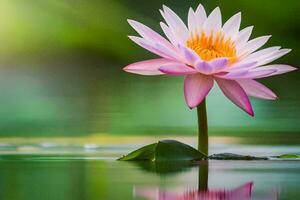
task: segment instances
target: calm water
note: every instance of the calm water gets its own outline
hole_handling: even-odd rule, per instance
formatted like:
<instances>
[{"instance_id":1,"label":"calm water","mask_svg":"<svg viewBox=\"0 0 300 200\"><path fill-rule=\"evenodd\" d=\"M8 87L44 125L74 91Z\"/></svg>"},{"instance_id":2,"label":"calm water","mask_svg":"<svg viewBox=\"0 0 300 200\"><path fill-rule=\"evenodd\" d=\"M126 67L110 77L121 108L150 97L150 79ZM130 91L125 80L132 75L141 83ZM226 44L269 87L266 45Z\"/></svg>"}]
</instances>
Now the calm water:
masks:
<instances>
[{"instance_id":1,"label":"calm water","mask_svg":"<svg viewBox=\"0 0 300 200\"><path fill-rule=\"evenodd\" d=\"M0 160L0 199L17 200L21 199L30 200L50 199L73 200L89 199L93 200L144 199L198 199L221 199L235 200L254 199L262 200L281 199L299 199L300 193L299 189L300 179L300 162L295 160L285 161L278 160L258 161L205 161L192 165L169 163L152 165L144 162L138 163L114 161L117 157L135 148L135 145L98 145L94 144L84 145L33 144L27 145L7 145L2 144ZM300 153L300 147L294 146L224 145L212 145L211 153L229 152L256 155L277 155L281 153Z\"/></svg>"}]
</instances>

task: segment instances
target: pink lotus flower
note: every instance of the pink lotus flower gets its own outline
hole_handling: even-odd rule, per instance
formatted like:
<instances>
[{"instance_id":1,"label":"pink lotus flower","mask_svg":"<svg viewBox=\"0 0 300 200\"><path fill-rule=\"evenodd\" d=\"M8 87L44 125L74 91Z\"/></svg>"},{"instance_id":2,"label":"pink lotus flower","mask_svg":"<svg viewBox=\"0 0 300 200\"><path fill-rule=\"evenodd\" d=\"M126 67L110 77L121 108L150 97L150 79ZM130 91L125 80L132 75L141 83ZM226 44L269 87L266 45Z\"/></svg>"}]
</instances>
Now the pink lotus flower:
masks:
<instances>
[{"instance_id":1,"label":"pink lotus flower","mask_svg":"<svg viewBox=\"0 0 300 200\"><path fill-rule=\"evenodd\" d=\"M200 3L195 12L191 7L188 14L188 28L184 23L171 9L165 6L160 11L166 23L161 22L160 25L168 40L163 37L148 27L136 21L128 20L129 24L139 33L141 37L129 36L130 39L142 47L161 57L156 59L146 60L128 65L123 69L127 72L144 75L184 75L184 94L187 105L191 108L196 107L207 95L216 81L223 93L227 97L234 103L252 116L254 115L248 96L272 100L277 98L276 94L266 87L254 79L277 75L297 69L289 65L277 64L266 65L290 52L290 49L282 49L278 46L271 47L256 51L260 48L267 42L270 36L264 36L249 40L253 27L251 26L240 30L241 13L237 13L222 25L221 13L219 7L216 8L207 16L203 7Z\"/></svg>"}]
</instances>

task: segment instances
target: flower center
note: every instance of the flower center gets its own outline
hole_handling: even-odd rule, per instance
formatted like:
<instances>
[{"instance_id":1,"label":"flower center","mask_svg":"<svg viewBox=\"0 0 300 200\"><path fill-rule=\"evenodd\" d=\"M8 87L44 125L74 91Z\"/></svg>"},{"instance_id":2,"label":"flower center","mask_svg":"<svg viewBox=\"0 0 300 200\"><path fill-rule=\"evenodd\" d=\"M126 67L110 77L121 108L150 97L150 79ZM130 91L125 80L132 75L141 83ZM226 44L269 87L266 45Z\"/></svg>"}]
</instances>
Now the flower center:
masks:
<instances>
[{"instance_id":1,"label":"flower center","mask_svg":"<svg viewBox=\"0 0 300 200\"><path fill-rule=\"evenodd\" d=\"M208 36L207 37L203 31L201 34L192 35L187 41L187 47L188 47L194 50L201 58L202 59L208 61L217 58L221 57L225 57L229 59L229 63L233 63L237 58L235 45L233 41L229 38L230 39L225 39L224 34L220 33L218 33L214 36L213 32Z\"/></svg>"}]
</instances>

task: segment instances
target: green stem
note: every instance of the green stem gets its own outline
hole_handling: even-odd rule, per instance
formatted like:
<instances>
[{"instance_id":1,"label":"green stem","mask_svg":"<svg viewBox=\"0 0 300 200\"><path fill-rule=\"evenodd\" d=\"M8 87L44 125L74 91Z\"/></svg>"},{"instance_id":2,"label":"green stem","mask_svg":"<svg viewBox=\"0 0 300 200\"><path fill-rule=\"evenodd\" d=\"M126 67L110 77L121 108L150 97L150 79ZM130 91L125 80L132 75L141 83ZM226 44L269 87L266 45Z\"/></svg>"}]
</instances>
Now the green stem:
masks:
<instances>
[{"instance_id":1,"label":"green stem","mask_svg":"<svg viewBox=\"0 0 300 200\"><path fill-rule=\"evenodd\" d=\"M198 176L198 190L201 191L206 191L208 188L208 177L209 169L209 165L207 160L203 160L205 161L201 161L200 165L199 163Z\"/></svg>"},{"instance_id":2,"label":"green stem","mask_svg":"<svg viewBox=\"0 0 300 200\"><path fill-rule=\"evenodd\" d=\"M207 121L206 104L205 99L197 106L198 124L198 150L203 153L207 155L208 155L208 130Z\"/></svg>"}]
</instances>

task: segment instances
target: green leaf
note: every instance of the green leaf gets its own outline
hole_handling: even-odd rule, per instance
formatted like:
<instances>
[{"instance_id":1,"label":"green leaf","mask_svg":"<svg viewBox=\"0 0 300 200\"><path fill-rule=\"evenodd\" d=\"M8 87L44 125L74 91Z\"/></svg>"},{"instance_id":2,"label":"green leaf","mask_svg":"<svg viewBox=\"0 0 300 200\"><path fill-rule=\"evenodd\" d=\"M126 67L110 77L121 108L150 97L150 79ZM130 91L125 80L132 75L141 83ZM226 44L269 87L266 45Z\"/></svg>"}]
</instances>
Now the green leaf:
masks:
<instances>
[{"instance_id":1,"label":"green leaf","mask_svg":"<svg viewBox=\"0 0 300 200\"><path fill-rule=\"evenodd\" d=\"M123 161L127 161L138 160L142 161L143 160L149 160L153 161L154 159L155 151L157 144L158 143L154 143L145 146L130 153L120 158L118 158L118 160Z\"/></svg>"},{"instance_id":2,"label":"green leaf","mask_svg":"<svg viewBox=\"0 0 300 200\"><path fill-rule=\"evenodd\" d=\"M202 153L190 146L175 140L163 140L156 143L145 146L130 153L118 159L118 160L125 161L138 161L145 160L158 162L163 161L183 161L200 160L206 158L206 155Z\"/></svg>"},{"instance_id":3,"label":"green leaf","mask_svg":"<svg viewBox=\"0 0 300 200\"><path fill-rule=\"evenodd\" d=\"M155 160L158 161L170 161L170 160L174 161L178 160L183 161L196 160L200 160L207 157L204 154L192 147L183 143L179 142L175 140L163 140L158 142L155 152Z\"/></svg>"},{"instance_id":4,"label":"green leaf","mask_svg":"<svg viewBox=\"0 0 300 200\"><path fill-rule=\"evenodd\" d=\"M284 158L289 159L300 158L300 155L292 154L281 154L283 155L275 156L277 158Z\"/></svg>"},{"instance_id":5,"label":"green leaf","mask_svg":"<svg viewBox=\"0 0 300 200\"><path fill-rule=\"evenodd\" d=\"M219 154L214 154L208 157L209 159L218 160L268 160L268 158L266 157L256 157L248 155L242 155L230 153L223 153Z\"/></svg>"}]
</instances>

